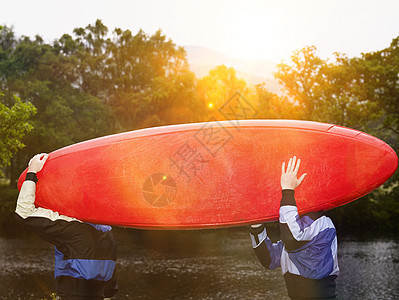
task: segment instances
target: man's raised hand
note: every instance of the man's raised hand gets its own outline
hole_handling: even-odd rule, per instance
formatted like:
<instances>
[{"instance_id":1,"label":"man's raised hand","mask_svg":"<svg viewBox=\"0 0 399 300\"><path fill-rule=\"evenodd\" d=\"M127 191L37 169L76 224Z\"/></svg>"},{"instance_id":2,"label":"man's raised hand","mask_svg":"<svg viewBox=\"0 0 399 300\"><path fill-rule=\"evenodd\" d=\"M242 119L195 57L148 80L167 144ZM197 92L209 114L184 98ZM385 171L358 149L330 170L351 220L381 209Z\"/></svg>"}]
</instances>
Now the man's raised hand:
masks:
<instances>
[{"instance_id":1,"label":"man's raised hand","mask_svg":"<svg viewBox=\"0 0 399 300\"><path fill-rule=\"evenodd\" d=\"M45 153L41 153L34 156L30 161L28 165L28 172L31 172L36 173L42 170L43 167L48 158L49 155Z\"/></svg>"},{"instance_id":2,"label":"man's raised hand","mask_svg":"<svg viewBox=\"0 0 399 300\"><path fill-rule=\"evenodd\" d=\"M302 174L300 178L298 180L297 176L301 160L299 159L297 160L295 155L293 158L290 158L287 167L286 171L285 168L285 162L283 162L282 166L281 185L282 189L289 189L293 190L301 184L307 174L306 173Z\"/></svg>"}]
</instances>

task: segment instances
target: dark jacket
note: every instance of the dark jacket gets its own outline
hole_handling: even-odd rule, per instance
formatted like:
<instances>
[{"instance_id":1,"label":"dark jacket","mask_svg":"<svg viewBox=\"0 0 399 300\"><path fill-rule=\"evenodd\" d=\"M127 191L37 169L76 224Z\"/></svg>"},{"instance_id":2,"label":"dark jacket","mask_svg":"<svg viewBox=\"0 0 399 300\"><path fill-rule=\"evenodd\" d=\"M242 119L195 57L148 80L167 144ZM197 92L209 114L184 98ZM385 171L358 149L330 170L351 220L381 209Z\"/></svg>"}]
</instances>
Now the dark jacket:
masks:
<instances>
[{"instance_id":1,"label":"dark jacket","mask_svg":"<svg viewBox=\"0 0 399 300\"><path fill-rule=\"evenodd\" d=\"M117 247L117 243L110 226L85 223L73 218L61 215L48 209L34 206L35 199L36 185L34 181L30 180L26 180L22 185L17 202L16 213L16 220L36 233L55 246L55 276L57 283L58 295L64 296L112 297L117 291L117 284L115 278L115 271Z\"/></svg>"},{"instance_id":2,"label":"dark jacket","mask_svg":"<svg viewBox=\"0 0 399 300\"><path fill-rule=\"evenodd\" d=\"M335 280L339 271L337 259L337 242L336 231L331 219L319 213L311 213L299 218L293 190L283 190L280 208L280 216L279 220L281 235L281 240L276 243L272 243L267 234L266 228L263 224L256 227L251 226L251 233L252 245L258 258L264 267L271 269L281 267L288 291L288 295L292 298L307 299L322 299L336 297L335 286Z\"/></svg>"}]
</instances>

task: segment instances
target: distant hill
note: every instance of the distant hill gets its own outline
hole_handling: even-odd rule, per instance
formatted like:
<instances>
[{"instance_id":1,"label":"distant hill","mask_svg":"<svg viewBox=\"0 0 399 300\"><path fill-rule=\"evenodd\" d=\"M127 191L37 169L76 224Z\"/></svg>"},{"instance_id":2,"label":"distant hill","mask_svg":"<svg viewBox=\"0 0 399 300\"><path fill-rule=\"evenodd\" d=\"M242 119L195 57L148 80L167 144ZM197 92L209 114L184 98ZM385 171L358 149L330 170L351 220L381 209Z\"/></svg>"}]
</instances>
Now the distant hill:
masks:
<instances>
[{"instance_id":1,"label":"distant hill","mask_svg":"<svg viewBox=\"0 0 399 300\"><path fill-rule=\"evenodd\" d=\"M277 81L273 76L273 73L277 71L276 67L277 63L268 61L258 60L247 60L232 58L227 56L222 53L215 51L205 47L197 46L184 46L187 53L187 57L191 70L195 73L197 77L202 77L207 75L211 69L215 68L216 66L224 64L228 67L233 67L236 71L237 77L244 79L248 83L253 85L265 82L268 90L281 95L281 87Z\"/></svg>"}]
</instances>

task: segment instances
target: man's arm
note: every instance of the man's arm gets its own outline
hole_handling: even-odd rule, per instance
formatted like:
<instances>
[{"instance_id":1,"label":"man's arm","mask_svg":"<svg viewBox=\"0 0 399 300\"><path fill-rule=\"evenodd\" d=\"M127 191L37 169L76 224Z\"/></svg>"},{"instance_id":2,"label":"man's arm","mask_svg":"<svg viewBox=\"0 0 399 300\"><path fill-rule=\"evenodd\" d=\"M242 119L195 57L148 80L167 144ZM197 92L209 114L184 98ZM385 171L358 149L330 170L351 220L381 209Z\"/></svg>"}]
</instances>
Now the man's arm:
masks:
<instances>
[{"instance_id":1,"label":"man's arm","mask_svg":"<svg viewBox=\"0 0 399 300\"><path fill-rule=\"evenodd\" d=\"M250 230L250 235L252 242L252 246L260 262L265 268L272 269L276 268L280 266L281 253L283 248L283 244L279 241L276 243L272 243L272 242L267 235L266 227L262 223L257 225L251 225Z\"/></svg>"},{"instance_id":2,"label":"man's arm","mask_svg":"<svg viewBox=\"0 0 399 300\"><path fill-rule=\"evenodd\" d=\"M289 233L289 229L280 224L280 228L284 227L282 231L282 240L277 243L273 244L269 238L268 238L266 229L263 224L257 224L255 225L251 225L250 234L253 248L261 264L267 268L272 269L280 266L281 255L283 247L283 243L289 242L288 237L293 235ZM297 212L293 191L303 180L306 174L303 174L300 179L295 178L299 168L300 160L298 160L298 166L295 166L296 158L295 156L289 160L287 171L285 171L285 162L282 166L282 171L281 184L283 191L282 205L288 205ZM280 220L281 218L281 208L280 210Z\"/></svg>"},{"instance_id":3,"label":"man's arm","mask_svg":"<svg viewBox=\"0 0 399 300\"><path fill-rule=\"evenodd\" d=\"M303 229L299 216L294 195L294 191L302 182L307 174L304 172L298 180L297 176L301 160L294 157L289 160L286 170L284 161L282 165L281 185L282 191L282 196L280 204L280 216L279 220L280 224L281 237L287 250L291 251L299 248L305 244L308 240L304 240Z\"/></svg>"},{"instance_id":4,"label":"man's arm","mask_svg":"<svg viewBox=\"0 0 399 300\"><path fill-rule=\"evenodd\" d=\"M30 161L28 165L28 171L24 182L22 185L17 201L16 212L21 218L25 219L35 211L35 204L34 206L36 190L36 185L38 181L36 173L41 171L44 165L48 158L48 154L42 153L34 156Z\"/></svg>"},{"instance_id":5,"label":"man's arm","mask_svg":"<svg viewBox=\"0 0 399 300\"><path fill-rule=\"evenodd\" d=\"M281 179L282 195L280 206L280 216L279 220L280 224L281 237L288 251L292 251L298 249L318 235L322 231L331 227L330 222L319 212L315 212L309 213L302 217L299 217L294 195L294 191L301 183L305 177L306 173L302 175L298 180L297 176L301 160L294 157L288 161L287 171L285 168L285 164L283 162Z\"/></svg>"},{"instance_id":6,"label":"man's arm","mask_svg":"<svg viewBox=\"0 0 399 300\"><path fill-rule=\"evenodd\" d=\"M65 232L65 227L69 222L74 221L80 222L79 220L65 216L53 211L39 207L35 207L36 185L38 181L37 178L36 173L40 172L48 159L48 154L43 153L35 156L30 160L25 181L22 185L18 198L15 212L17 221L27 227L34 232L38 234L48 241L54 244L58 244L61 242L60 237L60 232Z\"/></svg>"}]
</instances>

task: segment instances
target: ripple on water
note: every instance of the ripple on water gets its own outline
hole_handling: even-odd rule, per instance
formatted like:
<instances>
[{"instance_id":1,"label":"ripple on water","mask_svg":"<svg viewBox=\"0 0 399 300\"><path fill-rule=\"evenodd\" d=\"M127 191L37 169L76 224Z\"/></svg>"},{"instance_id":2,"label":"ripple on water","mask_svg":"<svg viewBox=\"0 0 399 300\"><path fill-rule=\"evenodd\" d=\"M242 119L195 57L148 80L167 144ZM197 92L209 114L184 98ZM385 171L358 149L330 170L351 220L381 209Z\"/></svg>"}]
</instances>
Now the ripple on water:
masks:
<instances>
[{"instance_id":1,"label":"ripple on water","mask_svg":"<svg viewBox=\"0 0 399 300\"><path fill-rule=\"evenodd\" d=\"M228 232L220 237L216 231L195 233L168 233L166 238L159 233L142 233L143 237L122 236L119 240L118 277L120 289L115 299L279 299L288 300L287 293L280 269L270 271L263 268L257 260L250 245L250 241L247 230ZM338 257L341 271L337 281L337 287L340 299L399 299L399 243L392 240L377 240L364 242L343 240L339 242ZM54 257L53 247L39 239L0 239L0 299L47 299L54 289L53 271Z\"/></svg>"}]
</instances>

